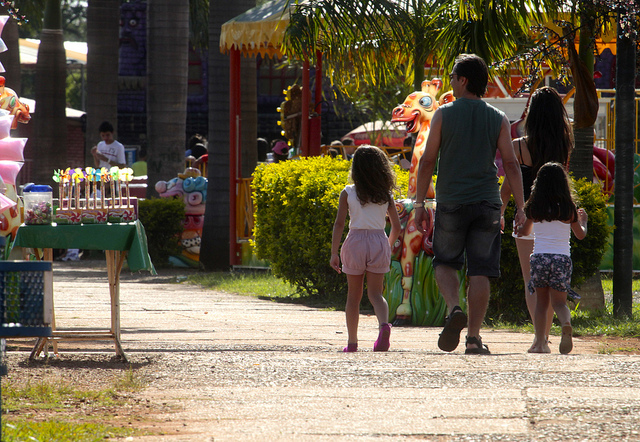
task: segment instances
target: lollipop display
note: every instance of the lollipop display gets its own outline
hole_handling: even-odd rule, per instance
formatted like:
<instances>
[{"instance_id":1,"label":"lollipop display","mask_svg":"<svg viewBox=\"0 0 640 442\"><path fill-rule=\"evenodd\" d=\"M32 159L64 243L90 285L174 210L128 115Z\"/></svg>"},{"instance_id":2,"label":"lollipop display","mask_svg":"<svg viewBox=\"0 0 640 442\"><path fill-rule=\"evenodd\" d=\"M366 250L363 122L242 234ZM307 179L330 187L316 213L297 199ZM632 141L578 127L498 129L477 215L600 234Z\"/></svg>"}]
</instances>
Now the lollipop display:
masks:
<instances>
[{"instance_id":1,"label":"lollipop display","mask_svg":"<svg viewBox=\"0 0 640 442\"><path fill-rule=\"evenodd\" d=\"M76 202L73 197L73 195L77 195L77 190L74 191L75 186L73 178L73 171L68 167L65 171L59 170L54 172L53 178L54 182L58 183L59 189L59 205L55 213L54 219L57 224L81 224L81 210L77 207Z\"/></svg>"},{"instance_id":2,"label":"lollipop display","mask_svg":"<svg viewBox=\"0 0 640 442\"><path fill-rule=\"evenodd\" d=\"M133 170L129 168L120 169L114 166L109 172L111 177L112 189L112 204L109 208L108 212L108 221L112 223L123 223L135 221L136 217L136 212L135 208L132 204L132 199L130 196L129 183L133 177ZM124 182L124 192L122 187Z\"/></svg>"},{"instance_id":3,"label":"lollipop display","mask_svg":"<svg viewBox=\"0 0 640 442\"><path fill-rule=\"evenodd\" d=\"M109 170L105 168L97 169L87 167L83 169L79 168L54 171L53 180L59 185L59 205L54 218L58 224L91 224L132 222L138 219L135 206L136 199L130 196L129 187L133 174L130 168L121 169L114 167Z\"/></svg>"}]
</instances>

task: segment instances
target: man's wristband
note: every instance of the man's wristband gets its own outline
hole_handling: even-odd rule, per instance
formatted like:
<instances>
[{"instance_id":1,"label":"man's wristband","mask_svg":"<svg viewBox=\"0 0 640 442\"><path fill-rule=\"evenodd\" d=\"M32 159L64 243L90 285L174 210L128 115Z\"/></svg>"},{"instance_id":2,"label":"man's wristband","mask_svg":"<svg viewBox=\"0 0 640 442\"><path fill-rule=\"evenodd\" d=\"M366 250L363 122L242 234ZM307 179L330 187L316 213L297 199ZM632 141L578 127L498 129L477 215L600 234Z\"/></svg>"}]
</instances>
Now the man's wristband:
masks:
<instances>
[{"instance_id":1,"label":"man's wristband","mask_svg":"<svg viewBox=\"0 0 640 442\"><path fill-rule=\"evenodd\" d=\"M417 201L413 203L413 207L416 208L424 208L424 201L420 202Z\"/></svg>"}]
</instances>

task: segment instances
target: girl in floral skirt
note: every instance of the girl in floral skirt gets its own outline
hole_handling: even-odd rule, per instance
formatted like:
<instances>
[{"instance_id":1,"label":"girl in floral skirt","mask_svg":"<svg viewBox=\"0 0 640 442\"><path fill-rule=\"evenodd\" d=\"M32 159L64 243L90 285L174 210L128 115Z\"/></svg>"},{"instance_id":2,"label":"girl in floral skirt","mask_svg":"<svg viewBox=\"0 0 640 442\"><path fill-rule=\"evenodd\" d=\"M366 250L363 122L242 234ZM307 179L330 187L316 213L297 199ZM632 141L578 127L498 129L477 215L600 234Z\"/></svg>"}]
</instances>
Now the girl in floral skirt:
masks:
<instances>
[{"instance_id":1,"label":"girl in floral skirt","mask_svg":"<svg viewBox=\"0 0 640 442\"><path fill-rule=\"evenodd\" d=\"M584 208L577 209L573 198L571 183L565 169L560 163L550 162L543 165L539 170L533 185L531 194L524 207L527 220L517 235L528 235L533 229L534 237L534 248L530 258L531 278L528 286L529 296L537 296L534 316L535 340L528 352L533 353L551 353L546 341L546 313L550 302L563 329L559 348L560 354L567 354L573 349L570 311L566 304L567 293L570 288L572 269L572 262L570 256L570 235L572 230L577 240L586 237L588 216Z\"/></svg>"}]
</instances>

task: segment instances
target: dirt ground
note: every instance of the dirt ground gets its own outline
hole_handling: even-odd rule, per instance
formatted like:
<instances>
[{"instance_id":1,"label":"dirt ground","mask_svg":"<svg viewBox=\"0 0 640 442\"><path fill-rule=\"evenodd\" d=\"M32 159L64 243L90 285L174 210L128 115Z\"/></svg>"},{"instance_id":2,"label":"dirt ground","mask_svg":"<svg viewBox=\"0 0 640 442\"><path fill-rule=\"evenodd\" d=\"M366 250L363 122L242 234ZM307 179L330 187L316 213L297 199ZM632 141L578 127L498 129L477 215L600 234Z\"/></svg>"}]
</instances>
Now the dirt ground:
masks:
<instances>
[{"instance_id":1,"label":"dirt ground","mask_svg":"<svg viewBox=\"0 0 640 442\"><path fill-rule=\"evenodd\" d=\"M10 348L8 355L9 374L3 380L4 386L8 380L14 385L35 384L44 382L54 385L67 384L78 390L99 390L112 389L117 382L127 376L127 370L133 370L134 379L141 382L143 388L132 391L119 391L115 396L116 404L109 406L97 405L90 400L80 400L70 397L62 404L62 408L53 411L26 408L20 411L9 410L2 416L6 423L17 420L36 421L57 420L75 422L98 422L112 427L131 429L133 435L126 440L174 440L185 441L220 440L212 437L208 439L197 429L203 417L197 412L189 413L185 404L190 388L198 389L202 385L210 384L213 368L203 361L200 369L190 369L184 389L165 389L158 386L165 379L175 379L175 374L184 369L187 362L194 363L193 359L183 354L172 354L132 356L129 365L99 348L94 348L91 354L91 346L84 348L81 353L66 352L57 357L43 358L31 362L25 357L27 353L15 350L29 351L28 347L20 345ZM594 344L595 350L609 354L628 355L640 355L640 338L626 339L602 337L589 337L582 340ZM432 435L428 440L458 440L458 438ZM501 440L527 440L516 437ZM253 362L239 361L236 363L247 365ZM259 358L253 364L258 366L261 362ZM286 437L282 440L292 440L297 438ZM255 440L251 437L243 440Z\"/></svg>"}]
</instances>

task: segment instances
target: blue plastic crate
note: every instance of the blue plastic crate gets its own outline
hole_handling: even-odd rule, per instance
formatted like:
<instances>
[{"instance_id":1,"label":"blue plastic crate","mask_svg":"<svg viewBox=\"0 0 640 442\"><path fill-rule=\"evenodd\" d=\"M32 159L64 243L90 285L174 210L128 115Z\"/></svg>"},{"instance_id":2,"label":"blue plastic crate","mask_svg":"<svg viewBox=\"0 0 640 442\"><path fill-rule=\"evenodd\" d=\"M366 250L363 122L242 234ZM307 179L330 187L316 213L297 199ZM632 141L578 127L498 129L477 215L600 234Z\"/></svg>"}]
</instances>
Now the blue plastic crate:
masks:
<instances>
[{"instance_id":1,"label":"blue plastic crate","mask_svg":"<svg viewBox=\"0 0 640 442\"><path fill-rule=\"evenodd\" d=\"M51 336L51 326L45 322L45 272L52 272L52 263L47 261L0 261L0 337L46 337Z\"/></svg>"}]
</instances>

